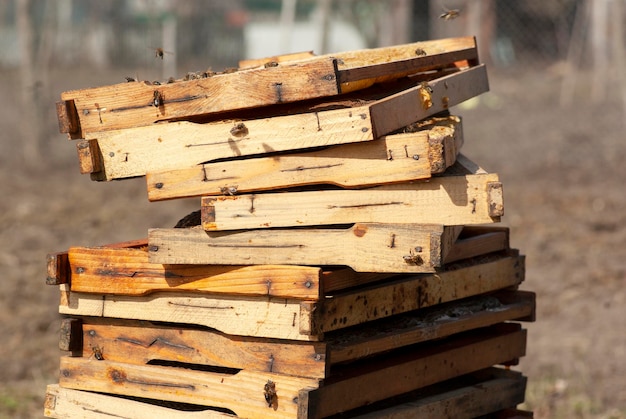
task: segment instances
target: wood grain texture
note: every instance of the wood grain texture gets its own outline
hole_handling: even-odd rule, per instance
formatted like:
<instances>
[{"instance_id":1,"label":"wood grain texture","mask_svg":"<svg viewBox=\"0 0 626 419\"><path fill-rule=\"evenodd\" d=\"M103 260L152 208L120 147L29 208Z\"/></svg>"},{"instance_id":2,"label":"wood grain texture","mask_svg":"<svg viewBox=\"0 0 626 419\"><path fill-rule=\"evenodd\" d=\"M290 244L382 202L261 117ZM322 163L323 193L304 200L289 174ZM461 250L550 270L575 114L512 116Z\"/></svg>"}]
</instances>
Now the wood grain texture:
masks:
<instances>
[{"instance_id":1,"label":"wood grain texture","mask_svg":"<svg viewBox=\"0 0 626 419\"><path fill-rule=\"evenodd\" d=\"M429 178L454 163L462 142L461 133L455 128L461 123L458 118L451 117L441 124L419 132L393 135L369 142L336 146L319 151L310 151L305 153L285 154L268 157L210 163L197 166L147 174L148 197L150 201L205 195L221 195L232 190L242 193L309 185L330 184L345 187L359 187Z\"/></svg>"},{"instance_id":2,"label":"wood grain texture","mask_svg":"<svg viewBox=\"0 0 626 419\"><path fill-rule=\"evenodd\" d=\"M315 111L301 114L231 121L221 121L203 124L182 121L101 132L93 132L86 134L97 139L98 150L93 150L102 160L103 170L97 174L97 180L110 180L144 175L149 172L171 170L188 167L215 160L302 149L340 144L366 142L375 139L367 106L321 111Z\"/></svg>"},{"instance_id":3,"label":"wood grain texture","mask_svg":"<svg viewBox=\"0 0 626 419\"><path fill-rule=\"evenodd\" d=\"M72 134L73 138L88 138L90 132L101 131L149 125L160 121L223 112L235 109L246 109L273 104L286 103L313 97L331 96L339 93L336 77L335 61L331 58L298 63L289 63L276 67L245 70L232 73L215 75L211 77L158 85L142 82L124 83L88 89L63 92L61 98L64 102L73 101L80 124L80 131Z\"/></svg>"},{"instance_id":4,"label":"wood grain texture","mask_svg":"<svg viewBox=\"0 0 626 419\"><path fill-rule=\"evenodd\" d=\"M325 380L324 386L309 391L305 406L301 406L299 411L301 417L314 418L321 418L345 411L401 394L455 377L502 363L524 356L526 347L526 331L521 329L518 324L501 324L489 328L473 331L468 334L462 334L428 345L416 346L414 350L383 359L378 362L372 361L355 366L348 366L333 379Z\"/></svg>"},{"instance_id":5,"label":"wood grain texture","mask_svg":"<svg viewBox=\"0 0 626 419\"><path fill-rule=\"evenodd\" d=\"M142 321L135 321L106 318L84 318L81 331L73 336L72 342L82 342L81 352L83 357L88 358L93 357L94 348L98 348L105 360L145 365L152 361L157 361L209 367L233 368L320 379L326 377L330 365L326 361L326 342L285 341L224 334L211 329L195 328L183 325L177 327Z\"/></svg>"},{"instance_id":6,"label":"wood grain texture","mask_svg":"<svg viewBox=\"0 0 626 419\"><path fill-rule=\"evenodd\" d=\"M148 403L152 400L134 400L109 394L105 394L64 388L57 384L47 385L44 407L44 416L49 418L62 419L75 419L79 418L92 419L109 419L113 418L124 419L151 419L165 417L173 419L234 419L233 415L208 409L199 411L186 411L160 405ZM158 404L162 401L153 401Z\"/></svg>"},{"instance_id":7,"label":"wood grain texture","mask_svg":"<svg viewBox=\"0 0 626 419\"><path fill-rule=\"evenodd\" d=\"M228 334L283 339L306 340L321 340L324 333L434 305L516 286L524 280L524 256L512 256L490 259L481 263L465 264L431 275L408 276L376 285L335 294L317 303L274 298L201 295L196 293L174 293L161 292L142 297L115 296L103 294L91 294L63 291L59 310L61 314L80 316L105 317L190 324L209 327Z\"/></svg>"},{"instance_id":8,"label":"wood grain texture","mask_svg":"<svg viewBox=\"0 0 626 419\"><path fill-rule=\"evenodd\" d=\"M416 182L386 185L356 190L332 190L278 193L249 194L202 198L203 227L208 231L221 230L255 229L273 227L307 226L358 223L407 223L457 225L486 224L500 221L500 217L491 215L491 204L496 200L503 207L503 196L491 194L490 185L499 181L498 174L472 174L474 175L440 176Z\"/></svg>"},{"instance_id":9,"label":"wood grain texture","mask_svg":"<svg viewBox=\"0 0 626 419\"><path fill-rule=\"evenodd\" d=\"M242 264L263 265L267 264L320 265L337 265L348 266L358 272L385 272L406 273L433 272L441 263L441 237L445 228L439 225L407 224L360 223L347 228L268 229L254 230L241 230L226 232L208 232L199 227L180 229L149 229L149 259L151 263L174 264Z\"/></svg>"},{"instance_id":10,"label":"wood grain texture","mask_svg":"<svg viewBox=\"0 0 626 419\"><path fill-rule=\"evenodd\" d=\"M297 411L297 395L301 388L318 385L318 380L277 374L253 372L243 370L233 375L222 373L157 366L143 366L102 360L98 361L83 358L61 357L59 386L66 388L140 397L150 396L155 399L220 407L232 410L240 417L253 418L265 418L269 416L279 418L293 418ZM264 386L269 379L275 383L278 399L274 407L269 407L264 397Z\"/></svg>"},{"instance_id":11,"label":"wood grain texture","mask_svg":"<svg viewBox=\"0 0 626 419\"><path fill-rule=\"evenodd\" d=\"M88 138L87 133L91 132L150 125L155 122L271 105L330 96L366 88L376 83L395 79L420 72L477 62L476 44L474 38L466 37L335 54L294 61L278 59L267 65L227 72L191 80L157 85L147 82L123 83L102 87L64 92L57 107L60 131L69 133L71 138Z\"/></svg>"},{"instance_id":12,"label":"wood grain texture","mask_svg":"<svg viewBox=\"0 0 626 419\"><path fill-rule=\"evenodd\" d=\"M73 247L68 251L72 271L71 290L75 292L116 294L121 295L142 295L160 291L193 291L205 293L240 295L250 295L307 299L320 299L320 281L323 271L320 267L267 265L259 266L197 265L166 265L155 263L150 263L147 249L126 249ZM325 272L325 276L341 275L346 271L337 270Z\"/></svg>"}]
</instances>

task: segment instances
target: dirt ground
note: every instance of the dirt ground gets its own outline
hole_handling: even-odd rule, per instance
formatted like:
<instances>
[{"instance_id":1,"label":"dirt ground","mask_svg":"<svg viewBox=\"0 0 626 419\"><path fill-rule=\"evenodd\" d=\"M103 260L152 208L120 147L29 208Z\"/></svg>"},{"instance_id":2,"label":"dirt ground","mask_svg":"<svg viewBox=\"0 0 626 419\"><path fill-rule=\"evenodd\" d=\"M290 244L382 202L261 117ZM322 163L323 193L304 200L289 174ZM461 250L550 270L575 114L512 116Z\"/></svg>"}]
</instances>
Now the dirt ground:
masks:
<instances>
[{"instance_id":1,"label":"dirt ground","mask_svg":"<svg viewBox=\"0 0 626 419\"><path fill-rule=\"evenodd\" d=\"M522 288L538 293L537 323L529 324L528 354L517 368L530 377L525 408L534 411L537 418L626 418L626 233L626 192L624 185L626 151L624 114L617 99L611 96L598 106L589 103L588 83L579 83L575 105L565 109L558 106L560 78L556 67L518 71L490 70L491 93L454 110L464 118L465 154L489 171L499 173L504 186L505 204L504 224L510 226L512 245L527 255L527 276ZM0 302L0 418L41 418L45 385L57 382L59 317L57 287L45 285L45 255L76 245L97 245L146 237L148 227L172 227L179 218L200 205L196 200L148 203L143 178L100 184L79 173L74 144L58 133L54 104L64 90L109 84L123 80L123 72L58 72L50 76L49 107L38 116L49 135L39 160L24 162L22 156L25 126L20 124L16 73L1 71L0 150L0 266L3 283Z\"/></svg>"}]
</instances>

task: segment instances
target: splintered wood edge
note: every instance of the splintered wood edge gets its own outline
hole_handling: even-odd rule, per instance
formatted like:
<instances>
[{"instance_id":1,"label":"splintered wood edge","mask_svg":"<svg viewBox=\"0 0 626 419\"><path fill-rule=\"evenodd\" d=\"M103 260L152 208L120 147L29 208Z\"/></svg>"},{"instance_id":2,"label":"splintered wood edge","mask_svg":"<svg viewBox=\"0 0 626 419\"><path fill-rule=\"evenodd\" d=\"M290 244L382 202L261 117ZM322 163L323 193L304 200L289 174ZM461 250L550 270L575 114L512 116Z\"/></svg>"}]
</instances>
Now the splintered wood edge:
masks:
<instances>
[{"instance_id":1,"label":"splintered wood edge","mask_svg":"<svg viewBox=\"0 0 626 419\"><path fill-rule=\"evenodd\" d=\"M60 133L64 133L69 135L70 139L75 138L73 135L79 132L80 128L79 121L74 101L72 100L64 100L56 103L56 107L59 129Z\"/></svg>"},{"instance_id":2,"label":"splintered wood edge","mask_svg":"<svg viewBox=\"0 0 626 419\"><path fill-rule=\"evenodd\" d=\"M59 252L55 253L51 253L47 255L47 270L46 285L56 285L65 284L70 282L70 274L71 270L69 262L68 252Z\"/></svg>"}]
</instances>

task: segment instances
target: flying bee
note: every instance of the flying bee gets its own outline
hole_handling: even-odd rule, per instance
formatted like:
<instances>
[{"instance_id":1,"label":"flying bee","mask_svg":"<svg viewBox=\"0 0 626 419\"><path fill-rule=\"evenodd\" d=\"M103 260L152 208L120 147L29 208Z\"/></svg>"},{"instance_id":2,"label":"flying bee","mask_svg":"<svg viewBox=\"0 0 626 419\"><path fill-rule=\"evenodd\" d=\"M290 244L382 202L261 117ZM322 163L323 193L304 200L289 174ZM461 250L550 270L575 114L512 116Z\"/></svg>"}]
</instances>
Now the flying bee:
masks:
<instances>
[{"instance_id":1,"label":"flying bee","mask_svg":"<svg viewBox=\"0 0 626 419\"><path fill-rule=\"evenodd\" d=\"M444 13L439 16L442 19L446 20L451 20L455 19L460 16L461 10L459 9L448 9L444 7Z\"/></svg>"},{"instance_id":2,"label":"flying bee","mask_svg":"<svg viewBox=\"0 0 626 419\"><path fill-rule=\"evenodd\" d=\"M165 54L173 54L172 52L166 51L162 48L161 47L157 48L151 48L153 47L149 48L155 52L155 58L159 58L163 60Z\"/></svg>"}]
</instances>

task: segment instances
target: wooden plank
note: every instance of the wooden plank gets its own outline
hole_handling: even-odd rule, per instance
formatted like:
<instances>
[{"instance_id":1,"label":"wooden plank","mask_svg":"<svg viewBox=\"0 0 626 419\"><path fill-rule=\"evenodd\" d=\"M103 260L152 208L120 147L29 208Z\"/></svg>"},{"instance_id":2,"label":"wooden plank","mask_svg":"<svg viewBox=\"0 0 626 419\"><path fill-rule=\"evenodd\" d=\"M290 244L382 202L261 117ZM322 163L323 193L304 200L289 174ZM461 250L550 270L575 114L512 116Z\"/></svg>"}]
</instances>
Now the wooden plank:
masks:
<instances>
[{"instance_id":1,"label":"wooden plank","mask_svg":"<svg viewBox=\"0 0 626 419\"><path fill-rule=\"evenodd\" d=\"M80 131L72 134L72 138L89 138L86 133L148 125L161 121L227 111L235 109L246 109L273 104L286 103L310 98L336 95L339 91L336 77L335 60L331 58L294 63L287 63L280 66L217 74L210 77L157 85L147 82L135 82L118 84L88 89L63 92L61 98L69 108L72 100L74 105L72 112L79 120Z\"/></svg>"},{"instance_id":2,"label":"wooden plank","mask_svg":"<svg viewBox=\"0 0 626 419\"><path fill-rule=\"evenodd\" d=\"M410 311L443 303L519 285L524 277L524 257L509 257L497 259L489 263L481 263L465 269L455 269L447 271L439 271L433 275L419 275L402 278L392 282L388 281L361 289L337 294L327 298L316 310L315 326L323 333Z\"/></svg>"},{"instance_id":3,"label":"wooden plank","mask_svg":"<svg viewBox=\"0 0 626 419\"><path fill-rule=\"evenodd\" d=\"M96 138L99 151L94 148L90 153L98 153L98 158L102 160L103 171L91 175L97 180L107 180L144 175L150 172L173 170L219 159L332 145L369 141L391 133L413 123L430 117L444 109L440 106L407 108L407 103L418 97L423 89L421 85L366 105L358 106L341 104L340 109L326 110L309 109L304 113L255 119L216 122L203 124L182 121L111 131L87 132L88 138ZM445 100L448 106L452 106L488 90L487 74L483 65L442 77L430 82L431 85L451 86L449 93L445 87L432 92L431 99L436 102ZM471 88L456 89L464 83L473 83ZM385 115L381 115L377 104L383 104ZM374 116L385 119L384 123L375 121Z\"/></svg>"},{"instance_id":4,"label":"wooden plank","mask_svg":"<svg viewBox=\"0 0 626 419\"><path fill-rule=\"evenodd\" d=\"M155 122L257 107L336 95L365 88L377 82L395 79L419 72L448 67L458 61L477 63L476 43L473 38L466 37L447 40L431 41L400 46L315 57L299 61L275 61L270 65L210 75L205 73L198 79L156 85L149 82L136 82L65 92L61 95L62 102L57 106L61 132L68 132L72 138L89 138L86 133L149 125ZM71 119L76 119L78 123L70 124Z\"/></svg>"},{"instance_id":5,"label":"wooden plank","mask_svg":"<svg viewBox=\"0 0 626 419\"><path fill-rule=\"evenodd\" d=\"M208 232L199 227L179 229L149 229L149 259L151 263L174 264L215 264L236 265L244 263L255 265L279 264L306 265L337 265L348 266L358 272L383 272L406 273L434 272L434 268L441 265L441 237L445 228L439 225L364 223L359 223L347 228L268 229ZM253 199L249 204L256 205Z\"/></svg>"},{"instance_id":6,"label":"wooden plank","mask_svg":"<svg viewBox=\"0 0 626 419\"><path fill-rule=\"evenodd\" d=\"M142 321L132 321L108 318L104 319L84 318L82 329L75 331L72 342L82 342L81 351L83 357L88 358L93 357L94 348L98 349L105 360L143 365L156 360L174 363L178 362L191 365L241 369L321 379L326 376L329 365L326 361L326 342L312 342L272 340L243 336L228 335L209 329L194 328L187 326L174 327Z\"/></svg>"},{"instance_id":7,"label":"wooden plank","mask_svg":"<svg viewBox=\"0 0 626 419\"><path fill-rule=\"evenodd\" d=\"M206 231L225 230L254 229L274 227L309 226L358 223L408 223L455 225L488 224L500 221L500 216L490 213L490 203L496 200L503 206L503 195L492 195L490 185L500 182L497 174L474 174L455 176L440 176L421 181L380 186L356 190L323 190L281 193L245 194L240 195L202 198L202 225Z\"/></svg>"},{"instance_id":8,"label":"wooden plank","mask_svg":"<svg viewBox=\"0 0 626 419\"><path fill-rule=\"evenodd\" d=\"M365 324L361 327L342 330L324 335L329 349L327 360L331 365L353 361L414 344L442 338L458 333L512 320L532 320L529 316L535 311L535 297L533 293L502 291L492 295L472 297L468 299L439 304L381 321Z\"/></svg>"},{"instance_id":9,"label":"wooden plank","mask_svg":"<svg viewBox=\"0 0 626 419\"><path fill-rule=\"evenodd\" d=\"M226 191L240 193L319 184L332 184L344 187L359 187L429 178L432 173L438 173L453 163L462 140L455 127L461 123L459 119L452 117L447 120L446 126L438 125L420 132L393 135L362 144L358 143L332 147L325 150L232 161L209 163L193 167L147 174L148 197L150 201L205 195L222 195ZM446 152L454 155L454 159L444 159L446 145L454 149Z\"/></svg>"},{"instance_id":10,"label":"wooden plank","mask_svg":"<svg viewBox=\"0 0 626 419\"><path fill-rule=\"evenodd\" d=\"M60 387L114 394L118 394L225 408L233 411L241 417L319 418L349 410L478 370L524 355L526 334L517 324L502 324L440 341L435 344L422 345L391 357L384 357L362 364L347 367L334 378L328 378L320 388L316 380L266 373L259 373L242 370L234 374L155 366L144 366L83 358L61 357ZM269 407L263 395L263 389L269 379L275 384L277 397Z\"/></svg>"},{"instance_id":11,"label":"wooden plank","mask_svg":"<svg viewBox=\"0 0 626 419\"><path fill-rule=\"evenodd\" d=\"M295 340L318 340L313 331L302 328L301 317L304 324L311 324L311 312L315 307L300 301L275 298L252 299L251 297L204 295L192 292L182 293L156 292L148 296L116 296L101 294L76 293L61 289L61 300L58 313L79 316L105 317L180 323L211 327L228 334Z\"/></svg>"},{"instance_id":12,"label":"wooden plank","mask_svg":"<svg viewBox=\"0 0 626 419\"><path fill-rule=\"evenodd\" d=\"M389 357L384 357L378 361L369 360L358 365L347 366L343 372L337 374L334 379L325 380L323 387L308 391L308 398L306 405L301 405L299 411L300 416L313 419L325 417L421 388L432 384L518 358L525 354L526 340L526 331L521 329L518 324L501 324L489 328L473 331L430 344L418 345L416 349Z\"/></svg>"},{"instance_id":13,"label":"wooden plank","mask_svg":"<svg viewBox=\"0 0 626 419\"><path fill-rule=\"evenodd\" d=\"M428 118L443 110L436 107L408 110L402 97L413 98L419 95L421 85L393 95L394 101L388 102L384 99L366 105L356 106L343 104L340 109L324 110L309 109L299 114L201 124L183 121L110 131L85 133L91 138L97 138L97 146L90 150L102 161L103 171L92 174L96 180L107 180L144 175L150 172L173 170L219 159L332 145L370 141L395 131L415 122ZM446 97L450 107L486 91L488 87L485 68L480 66L445 76L430 82L453 86L467 82L475 83L475 88L462 90L452 89ZM375 123L372 111L377 103L387 103L385 111L395 115L383 124ZM439 100L434 92L433 100ZM97 158L89 155L89 161Z\"/></svg>"},{"instance_id":14,"label":"wooden plank","mask_svg":"<svg viewBox=\"0 0 626 419\"><path fill-rule=\"evenodd\" d=\"M318 380L313 379L268 373L252 372L244 370L231 374L150 365L146 366L114 362L105 360L98 361L74 357L61 357L59 383L60 387L139 397L149 397L155 399L225 408L235 412L239 417L254 418L294 418L298 407L296 402L299 390L305 387L318 385ZM277 397L269 407L264 396L264 387L269 379L274 383Z\"/></svg>"},{"instance_id":15,"label":"wooden plank","mask_svg":"<svg viewBox=\"0 0 626 419\"><path fill-rule=\"evenodd\" d=\"M527 378L517 372L496 368L489 368L428 387L415 393L417 397L384 409L374 410L376 405L370 407L371 412L354 417L360 419L412 419L421 417L440 418L471 419L497 411L507 406L513 406L524 402ZM401 396L392 400L405 400L410 398Z\"/></svg>"},{"instance_id":16,"label":"wooden plank","mask_svg":"<svg viewBox=\"0 0 626 419\"><path fill-rule=\"evenodd\" d=\"M514 287L524 280L524 256L510 256L476 264L462 264L454 269L442 271L432 275L418 275L378 286L341 293L316 303L277 298L206 295L195 293L176 293L158 292L144 297L78 293L62 289L59 313L77 316L105 317L191 324L209 327L228 334L284 339L305 340L321 340L324 332L341 329L354 324L376 320L449 301L495 291L503 288Z\"/></svg>"},{"instance_id":17,"label":"wooden plank","mask_svg":"<svg viewBox=\"0 0 626 419\"><path fill-rule=\"evenodd\" d=\"M249 266L215 265L166 265L149 262L147 249L124 249L71 247L69 253L72 270L71 290L75 292L116 294L117 295L144 295L159 291L194 291L204 293L265 296L307 299L320 299L320 276L352 275L344 269L324 272L318 267L275 265Z\"/></svg>"},{"instance_id":18,"label":"wooden plank","mask_svg":"<svg viewBox=\"0 0 626 419\"><path fill-rule=\"evenodd\" d=\"M86 133L97 139L98 149L91 149L103 161L103 170L93 176L98 180L108 180L139 176L152 172L189 167L214 160L324 146L371 141L375 138L367 106L310 112L300 114L233 121L222 121L203 124L181 121L124 129Z\"/></svg>"},{"instance_id":19,"label":"wooden plank","mask_svg":"<svg viewBox=\"0 0 626 419\"><path fill-rule=\"evenodd\" d=\"M199 411L179 410L173 407L166 407L161 401L134 399L65 388L61 387L57 384L47 385L44 407L44 416L49 418L64 419L88 418L93 419L108 419L112 417L124 419L151 419L163 417L174 419L217 419L234 418L233 415L213 410L203 409Z\"/></svg>"},{"instance_id":20,"label":"wooden plank","mask_svg":"<svg viewBox=\"0 0 626 419\"><path fill-rule=\"evenodd\" d=\"M509 248L509 229L505 227L489 226L465 226L463 230L463 235L456 240L453 246L450 246L450 250L444 257L444 263L448 263L476 256L504 250Z\"/></svg>"},{"instance_id":21,"label":"wooden plank","mask_svg":"<svg viewBox=\"0 0 626 419\"><path fill-rule=\"evenodd\" d=\"M314 378L326 378L335 365L354 361L400 348L507 321L528 319L534 311L535 297L533 293L517 292L501 292L494 295L473 297L469 299L440 304L399 316L326 335L324 342L311 342L272 340L243 336L231 336L209 329L165 326L145 321L135 321L107 318L66 319L63 324L71 324L77 327L63 327L62 350L72 350L86 358L93 358L95 352L102 359L143 365L155 360L218 367L237 368Z\"/></svg>"},{"instance_id":22,"label":"wooden plank","mask_svg":"<svg viewBox=\"0 0 626 419\"><path fill-rule=\"evenodd\" d=\"M376 128L376 132L390 132L397 128L391 127L405 126L431 115L447 110L452 106L489 90L486 67L482 64L453 74L423 83L416 87L378 101L370 106L370 116L373 124Z\"/></svg>"}]
</instances>

